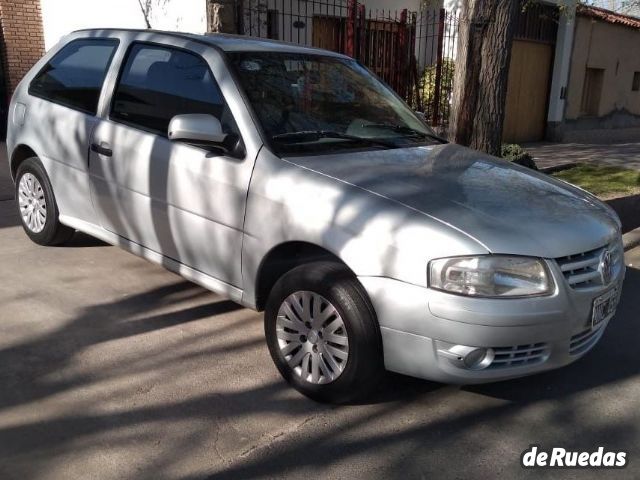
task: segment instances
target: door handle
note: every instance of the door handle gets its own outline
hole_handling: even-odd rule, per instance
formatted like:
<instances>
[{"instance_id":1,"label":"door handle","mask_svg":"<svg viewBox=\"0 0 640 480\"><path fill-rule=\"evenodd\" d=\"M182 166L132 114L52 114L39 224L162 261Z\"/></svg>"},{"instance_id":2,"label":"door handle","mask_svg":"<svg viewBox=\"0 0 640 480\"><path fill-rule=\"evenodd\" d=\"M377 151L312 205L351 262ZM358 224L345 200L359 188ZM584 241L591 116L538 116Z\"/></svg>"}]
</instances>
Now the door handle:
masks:
<instances>
[{"instance_id":1,"label":"door handle","mask_svg":"<svg viewBox=\"0 0 640 480\"><path fill-rule=\"evenodd\" d=\"M103 156L111 157L113 153L111 149L103 143L104 144L100 144L92 143L90 147L92 151L100 155L105 155Z\"/></svg>"}]
</instances>

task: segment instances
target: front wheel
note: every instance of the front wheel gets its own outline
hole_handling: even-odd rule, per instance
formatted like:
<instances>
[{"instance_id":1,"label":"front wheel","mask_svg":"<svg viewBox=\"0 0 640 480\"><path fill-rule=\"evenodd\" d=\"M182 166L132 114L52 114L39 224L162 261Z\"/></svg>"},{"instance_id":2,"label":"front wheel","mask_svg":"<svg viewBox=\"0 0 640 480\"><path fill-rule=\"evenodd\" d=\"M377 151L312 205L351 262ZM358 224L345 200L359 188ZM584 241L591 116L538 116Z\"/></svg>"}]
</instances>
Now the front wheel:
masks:
<instances>
[{"instance_id":1,"label":"front wheel","mask_svg":"<svg viewBox=\"0 0 640 480\"><path fill-rule=\"evenodd\" d=\"M19 166L16 176L16 197L23 228L31 240L38 244L47 246L60 244L69 240L74 235L74 230L61 224L58 219L59 213L52 187L45 170L38 158L34 157L26 160Z\"/></svg>"},{"instance_id":2,"label":"front wheel","mask_svg":"<svg viewBox=\"0 0 640 480\"><path fill-rule=\"evenodd\" d=\"M380 333L374 311L362 287L354 276L345 268L339 264L331 262L316 262L295 268L283 276L275 285L269 297L265 313L265 330L268 347L275 364L282 375L294 388L314 400L335 403L343 403L366 395L375 387L384 373Z\"/></svg>"}]
</instances>

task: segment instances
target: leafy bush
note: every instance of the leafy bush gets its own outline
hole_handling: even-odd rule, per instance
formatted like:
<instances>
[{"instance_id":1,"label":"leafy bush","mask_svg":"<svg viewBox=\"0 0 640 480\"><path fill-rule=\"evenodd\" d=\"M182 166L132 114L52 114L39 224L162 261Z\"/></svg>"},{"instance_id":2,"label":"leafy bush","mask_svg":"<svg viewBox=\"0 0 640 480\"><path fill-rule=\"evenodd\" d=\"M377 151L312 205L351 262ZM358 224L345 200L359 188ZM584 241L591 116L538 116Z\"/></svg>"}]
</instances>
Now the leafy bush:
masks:
<instances>
[{"instance_id":1,"label":"leafy bush","mask_svg":"<svg viewBox=\"0 0 640 480\"><path fill-rule=\"evenodd\" d=\"M538 170L537 166L534 161L530 154L523 149L520 145L514 144L503 144L501 148L501 155L504 159L525 167L535 170Z\"/></svg>"},{"instance_id":2,"label":"leafy bush","mask_svg":"<svg viewBox=\"0 0 640 480\"><path fill-rule=\"evenodd\" d=\"M419 81L418 96L424 109L430 111L433 107L433 103L436 91L436 81L437 65L426 66ZM441 79L441 92L439 109L441 113L449 111L451 99L451 92L455 70L455 63L453 59L449 58L444 58L442 62Z\"/></svg>"}]
</instances>

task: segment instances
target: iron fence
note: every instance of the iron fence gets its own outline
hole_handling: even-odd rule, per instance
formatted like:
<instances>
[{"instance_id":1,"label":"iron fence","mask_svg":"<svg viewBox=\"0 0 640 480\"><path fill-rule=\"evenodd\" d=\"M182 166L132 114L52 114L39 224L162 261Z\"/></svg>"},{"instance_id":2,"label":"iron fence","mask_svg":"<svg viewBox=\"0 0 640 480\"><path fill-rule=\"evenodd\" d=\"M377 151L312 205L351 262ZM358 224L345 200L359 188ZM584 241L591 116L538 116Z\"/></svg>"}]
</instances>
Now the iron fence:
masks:
<instances>
[{"instance_id":1,"label":"iron fence","mask_svg":"<svg viewBox=\"0 0 640 480\"><path fill-rule=\"evenodd\" d=\"M417 83L417 92L414 98L408 98L409 102L414 108L422 110L433 126L442 127L447 126L451 108L459 23L458 16L443 9L438 10L427 10L420 12L417 22L416 54L419 76Z\"/></svg>"},{"instance_id":2,"label":"iron fence","mask_svg":"<svg viewBox=\"0 0 640 480\"><path fill-rule=\"evenodd\" d=\"M347 27L347 20L349 13L350 3L343 0L237 0L238 30L240 34L286 41L308 46L315 46L342 53L346 53Z\"/></svg>"}]
</instances>

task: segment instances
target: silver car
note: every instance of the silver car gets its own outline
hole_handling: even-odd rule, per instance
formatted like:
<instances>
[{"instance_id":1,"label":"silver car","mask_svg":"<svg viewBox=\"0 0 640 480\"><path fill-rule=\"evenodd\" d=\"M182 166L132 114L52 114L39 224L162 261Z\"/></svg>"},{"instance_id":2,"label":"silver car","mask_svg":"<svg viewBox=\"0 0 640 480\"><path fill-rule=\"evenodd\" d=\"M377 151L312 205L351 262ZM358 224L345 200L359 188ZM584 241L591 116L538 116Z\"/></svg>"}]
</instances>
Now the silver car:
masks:
<instances>
[{"instance_id":1,"label":"silver car","mask_svg":"<svg viewBox=\"0 0 640 480\"><path fill-rule=\"evenodd\" d=\"M356 61L336 53L284 43L222 35L205 36L147 31L93 30L71 33L33 68L17 88L10 106L7 145L23 227L30 238L40 245L62 244L78 230L118 246L250 308L264 312L266 340L274 362L284 378L305 395L321 401L344 402L371 390L386 370L437 381L462 384L503 380L561 367L579 359L597 343L615 312L625 271L619 220L610 208L582 190L502 160L443 141L385 85Z\"/></svg>"}]
</instances>

